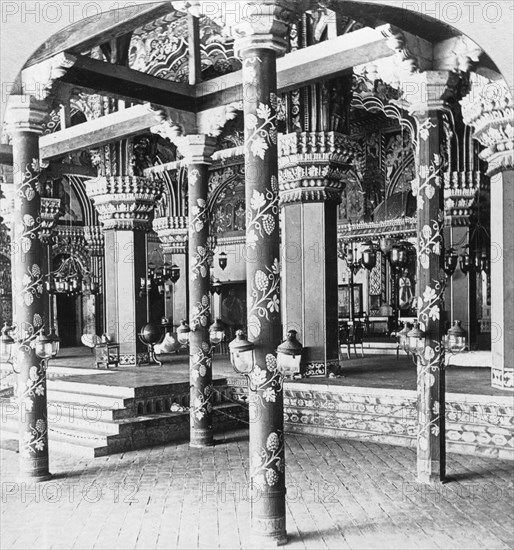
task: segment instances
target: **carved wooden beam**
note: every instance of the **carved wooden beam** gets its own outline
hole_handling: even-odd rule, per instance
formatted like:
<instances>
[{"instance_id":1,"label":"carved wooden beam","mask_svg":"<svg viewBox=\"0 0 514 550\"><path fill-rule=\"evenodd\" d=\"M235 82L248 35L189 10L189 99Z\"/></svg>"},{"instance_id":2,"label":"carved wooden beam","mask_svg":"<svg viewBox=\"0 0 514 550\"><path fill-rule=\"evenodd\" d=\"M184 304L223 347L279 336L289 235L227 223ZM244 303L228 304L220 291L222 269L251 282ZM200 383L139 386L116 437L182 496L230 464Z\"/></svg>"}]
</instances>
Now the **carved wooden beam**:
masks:
<instances>
[{"instance_id":1,"label":"carved wooden beam","mask_svg":"<svg viewBox=\"0 0 514 550\"><path fill-rule=\"evenodd\" d=\"M146 105L138 105L57 132L43 136L39 139L40 149L40 158L46 160L64 155L76 151L96 147L148 131L153 126L159 123L161 119L157 113L153 111ZM194 114L176 109L169 109L167 113L179 124L183 127L186 133L194 129L195 123Z\"/></svg>"},{"instance_id":2,"label":"carved wooden beam","mask_svg":"<svg viewBox=\"0 0 514 550\"><path fill-rule=\"evenodd\" d=\"M121 66L82 56L73 56L75 61L61 78L62 82L93 92L125 99L129 99L155 103L160 105L192 112L195 110L194 87L185 83L173 82Z\"/></svg>"},{"instance_id":3,"label":"carved wooden beam","mask_svg":"<svg viewBox=\"0 0 514 550\"><path fill-rule=\"evenodd\" d=\"M288 54L277 60L277 75L278 91L282 93L305 85L321 79L328 79L336 77L354 66L366 63L378 59L392 56L395 52L388 46L388 38L378 31L370 28L364 28L359 30ZM228 103L242 100L242 75L241 70L233 73L204 82L196 86L197 107L199 111Z\"/></svg>"}]
</instances>

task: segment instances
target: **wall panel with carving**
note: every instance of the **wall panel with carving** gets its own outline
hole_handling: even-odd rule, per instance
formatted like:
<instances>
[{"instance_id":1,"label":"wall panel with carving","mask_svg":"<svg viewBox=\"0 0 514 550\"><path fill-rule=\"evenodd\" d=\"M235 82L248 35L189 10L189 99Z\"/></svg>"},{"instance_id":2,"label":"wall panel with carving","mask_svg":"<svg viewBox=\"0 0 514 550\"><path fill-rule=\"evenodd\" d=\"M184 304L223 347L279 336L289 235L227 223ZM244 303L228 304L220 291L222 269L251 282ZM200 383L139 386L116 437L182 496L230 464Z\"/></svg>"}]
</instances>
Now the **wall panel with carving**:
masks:
<instances>
[{"instance_id":1,"label":"wall panel with carving","mask_svg":"<svg viewBox=\"0 0 514 550\"><path fill-rule=\"evenodd\" d=\"M186 81L188 77L189 50L188 41L188 23L187 18L183 13L173 12L134 31L129 48L129 67L136 70L169 80L178 81ZM232 72L241 69L241 64L234 54L234 39L222 33L222 28L215 22L204 16L200 16L200 45L202 76L204 80Z\"/></svg>"},{"instance_id":2,"label":"wall panel with carving","mask_svg":"<svg viewBox=\"0 0 514 550\"><path fill-rule=\"evenodd\" d=\"M246 227L245 212L245 193L244 164L232 164L234 165L217 168L216 166L211 172L209 179L209 208L211 217L212 233L216 235L222 235L226 233L239 232L244 232Z\"/></svg>"}]
</instances>

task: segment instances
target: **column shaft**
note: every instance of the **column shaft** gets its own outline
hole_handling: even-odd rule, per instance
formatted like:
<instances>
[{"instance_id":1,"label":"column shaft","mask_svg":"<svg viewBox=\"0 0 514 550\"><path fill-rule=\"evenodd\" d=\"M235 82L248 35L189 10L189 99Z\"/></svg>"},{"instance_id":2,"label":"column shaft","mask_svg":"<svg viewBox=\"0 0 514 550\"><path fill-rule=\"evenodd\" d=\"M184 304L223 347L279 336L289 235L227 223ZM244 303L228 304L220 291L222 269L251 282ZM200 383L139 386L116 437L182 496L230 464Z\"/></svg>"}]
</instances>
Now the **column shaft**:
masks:
<instances>
[{"instance_id":1,"label":"column shaft","mask_svg":"<svg viewBox=\"0 0 514 550\"><path fill-rule=\"evenodd\" d=\"M139 294L141 280L146 277L145 241L146 235L144 231L105 229L104 233L105 243L105 268L106 272L105 283L107 334L116 342L120 343L120 365L132 366L149 361L146 346L139 341L137 334L146 323L146 297Z\"/></svg>"},{"instance_id":2,"label":"column shaft","mask_svg":"<svg viewBox=\"0 0 514 550\"><path fill-rule=\"evenodd\" d=\"M283 318L285 331L292 329L297 330L299 340L303 344L302 369L307 375L327 375L329 371L338 368L338 317L337 302L334 298L337 294L337 223L336 216L337 202L333 200L323 200L319 202L306 202L284 203L283 247Z\"/></svg>"},{"instance_id":3,"label":"column shaft","mask_svg":"<svg viewBox=\"0 0 514 550\"><path fill-rule=\"evenodd\" d=\"M210 284L210 252L208 246L209 224L207 205L208 183L208 170L206 164L188 164L189 203L189 270L190 324L191 330L189 343L190 347L190 375L191 379L190 412L190 445L194 447L205 447L213 444L212 407L212 357L208 331L211 321L209 282Z\"/></svg>"},{"instance_id":4,"label":"column shaft","mask_svg":"<svg viewBox=\"0 0 514 550\"><path fill-rule=\"evenodd\" d=\"M418 320L422 329L426 334L426 344L424 356L418 359L417 390L418 407L417 470L418 480L425 483L443 480L445 475L445 392L444 349L441 344L442 330L441 314L443 310L444 288L444 249L443 228L444 214L442 174L440 151L442 122L437 110L429 110L417 120L420 128L418 147L419 177L415 191L417 195L418 271Z\"/></svg>"},{"instance_id":5,"label":"column shaft","mask_svg":"<svg viewBox=\"0 0 514 550\"><path fill-rule=\"evenodd\" d=\"M37 236L41 226L40 207L41 199L39 191L39 143L40 125L28 122L23 130L15 126L13 130L13 160L18 169L14 171L15 198L15 210L17 221L13 225L13 248L12 265L14 290L13 295L16 332L16 339L19 343L15 366L18 372L17 387L17 395L19 406L19 461L21 477L40 481L49 478L46 376L43 362L36 354L31 344L40 332L44 332L45 304L47 297L43 293L44 254L43 245ZM32 109L29 113L29 106L20 97L20 102L15 104L20 114L25 111L32 117ZM46 109L41 102L31 100L38 111L38 119Z\"/></svg>"},{"instance_id":6,"label":"column shaft","mask_svg":"<svg viewBox=\"0 0 514 550\"><path fill-rule=\"evenodd\" d=\"M514 350L514 232L512 220L512 213L514 209L514 170L510 169L497 173L491 177L491 242L493 248L491 252L491 279L492 283L491 306L492 386L502 389L514 389L514 364L513 360Z\"/></svg>"},{"instance_id":7,"label":"column shaft","mask_svg":"<svg viewBox=\"0 0 514 550\"><path fill-rule=\"evenodd\" d=\"M247 311L249 340L255 343L255 367L251 375L250 407L252 417L257 419L250 423L250 438L251 482L259 488L258 496L252 503L252 530L258 535L284 542L286 538L285 519L285 493L282 374L277 370L276 349L281 337L280 298L278 184L276 113L276 52L270 49L250 48L242 51L245 134L245 162L247 219L246 236Z\"/></svg>"}]
</instances>

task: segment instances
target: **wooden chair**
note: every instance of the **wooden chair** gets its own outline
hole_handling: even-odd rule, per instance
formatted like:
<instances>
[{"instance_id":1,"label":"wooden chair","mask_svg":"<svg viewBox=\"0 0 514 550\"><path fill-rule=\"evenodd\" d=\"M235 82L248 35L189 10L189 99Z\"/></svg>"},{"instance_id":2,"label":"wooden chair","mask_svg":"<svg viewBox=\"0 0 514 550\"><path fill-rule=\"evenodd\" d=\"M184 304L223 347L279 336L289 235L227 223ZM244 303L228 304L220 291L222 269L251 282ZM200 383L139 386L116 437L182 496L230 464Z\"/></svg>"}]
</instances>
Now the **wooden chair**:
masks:
<instances>
[{"instance_id":1,"label":"wooden chair","mask_svg":"<svg viewBox=\"0 0 514 550\"><path fill-rule=\"evenodd\" d=\"M364 336L364 327L361 323L357 323L349 327L346 325L341 325L339 332L339 350L341 355L343 346L346 346L346 351L348 359L350 359L350 351L352 344L353 346L355 355L357 356L357 345L361 345L361 354L364 358L363 342Z\"/></svg>"}]
</instances>

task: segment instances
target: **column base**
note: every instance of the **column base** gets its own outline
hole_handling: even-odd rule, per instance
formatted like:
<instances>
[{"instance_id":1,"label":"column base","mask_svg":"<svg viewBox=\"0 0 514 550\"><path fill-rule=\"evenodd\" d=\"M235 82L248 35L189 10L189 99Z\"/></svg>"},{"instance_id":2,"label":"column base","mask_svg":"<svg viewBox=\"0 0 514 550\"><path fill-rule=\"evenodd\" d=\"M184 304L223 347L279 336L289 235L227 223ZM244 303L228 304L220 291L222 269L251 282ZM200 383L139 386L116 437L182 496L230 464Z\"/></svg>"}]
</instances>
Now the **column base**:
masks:
<instances>
[{"instance_id":1,"label":"column base","mask_svg":"<svg viewBox=\"0 0 514 550\"><path fill-rule=\"evenodd\" d=\"M31 476L30 474L20 473L17 477L18 483L39 483L48 481L52 479L53 475L50 473L43 474L35 476Z\"/></svg>"},{"instance_id":2,"label":"column base","mask_svg":"<svg viewBox=\"0 0 514 550\"><path fill-rule=\"evenodd\" d=\"M191 448L199 448L212 447L216 445L216 442L213 440L206 442L196 442L190 441L189 446Z\"/></svg>"},{"instance_id":3,"label":"column base","mask_svg":"<svg viewBox=\"0 0 514 550\"><path fill-rule=\"evenodd\" d=\"M286 545L288 541L288 537L285 529L281 532L270 535L264 534L260 531L255 531L253 528L250 533L250 544L252 548L263 548L261 549L270 548L275 548L281 546Z\"/></svg>"},{"instance_id":4,"label":"column base","mask_svg":"<svg viewBox=\"0 0 514 550\"><path fill-rule=\"evenodd\" d=\"M190 441L189 446L192 448L196 448L211 447L215 445L215 442L213 436L212 429L203 430L195 429L193 433L193 429L190 434Z\"/></svg>"},{"instance_id":5,"label":"column base","mask_svg":"<svg viewBox=\"0 0 514 550\"><path fill-rule=\"evenodd\" d=\"M417 478L417 482L423 484L441 484L445 482L446 480L444 476L442 478L440 474L436 474L420 473L418 471Z\"/></svg>"}]
</instances>

